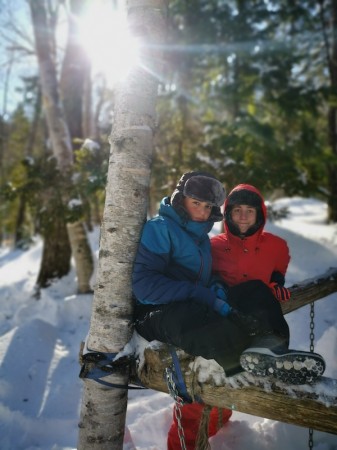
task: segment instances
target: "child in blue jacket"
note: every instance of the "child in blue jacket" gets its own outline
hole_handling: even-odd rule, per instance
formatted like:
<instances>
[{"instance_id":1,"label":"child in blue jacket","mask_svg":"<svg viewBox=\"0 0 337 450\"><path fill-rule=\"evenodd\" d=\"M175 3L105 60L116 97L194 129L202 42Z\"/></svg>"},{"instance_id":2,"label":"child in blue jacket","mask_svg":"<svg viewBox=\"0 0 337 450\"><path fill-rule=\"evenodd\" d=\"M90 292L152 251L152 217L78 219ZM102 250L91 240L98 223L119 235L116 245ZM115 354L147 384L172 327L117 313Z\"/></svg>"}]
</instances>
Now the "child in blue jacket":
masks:
<instances>
[{"instance_id":1,"label":"child in blue jacket","mask_svg":"<svg viewBox=\"0 0 337 450\"><path fill-rule=\"evenodd\" d=\"M226 329L223 325L223 316L227 314L229 306L208 287L210 281L212 264L210 241L208 235L215 222L223 219L220 208L225 198L225 190L222 184L212 176L203 172L190 172L183 175L171 197L164 198L161 203L158 216L150 220L145 224L134 266L133 277L133 290L137 300L136 309L136 331L149 341L156 340L174 345L193 355L201 355L207 358L213 358L217 353L219 362L226 359L226 371L232 365L237 366L238 359L231 361L230 352L223 351L225 347L221 341L225 337L219 329ZM186 450L194 450L199 425L203 412L203 405L196 403L183 405L181 412L181 423L184 428ZM212 408L210 415L208 430L210 436L214 435L219 427L228 421L232 410ZM173 421L168 434L167 446L168 450L177 450L181 448L176 417L173 413ZM207 337L213 329L213 343ZM220 333L214 333L215 323ZM238 353L245 345L238 346Z\"/></svg>"},{"instance_id":2,"label":"child in blue jacket","mask_svg":"<svg viewBox=\"0 0 337 450\"><path fill-rule=\"evenodd\" d=\"M144 226L133 270L133 291L136 298L135 314L136 318L135 326L138 333L148 341L157 340L181 348L189 354L215 360L224 367L227 375L240 371L239 356L250 342L249 335L245 334L231 321L226 319L230 311L229 305L209 287L212 265L210 241L208 234L216 221L221 221L223 217L220 208L225 198L225 189L217 179L207 173L194 171L183 174L171 197L164 198L160 204L159 215L148 221Z\"/></svg>"}]
</instances>

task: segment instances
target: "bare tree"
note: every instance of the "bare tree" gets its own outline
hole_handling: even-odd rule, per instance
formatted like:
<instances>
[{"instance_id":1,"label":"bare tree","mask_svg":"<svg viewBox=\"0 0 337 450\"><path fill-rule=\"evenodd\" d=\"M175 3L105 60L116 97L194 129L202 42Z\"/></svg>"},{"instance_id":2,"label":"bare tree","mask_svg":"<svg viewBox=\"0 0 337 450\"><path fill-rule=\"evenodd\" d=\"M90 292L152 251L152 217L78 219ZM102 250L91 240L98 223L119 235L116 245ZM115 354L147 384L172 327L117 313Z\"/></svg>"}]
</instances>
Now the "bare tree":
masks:
<instances>
[{"instance_id":1,"label":"bare tree","mask_svg":"<svg viewBox=\"0 0 337 450\"><path fill-rule=\"evenodd\" d=\"M146 218L147 204L153 148L153 136L155 128L155 106L158 83L158 75L162 70L161 51L160 44L163 43L166 23L166 5L164 0L149 0L143 1L140 9L138 0L127 1L129 25L137 37L142 39L143 47L142 57L143 65L134 69L118 90L116 102L115 119L110 139L111 148L105 206L101 231L99 263L88 342L88 347L105 354L109 357L121 351L130 338L132 331L132 314L131 271L138 244L142 226ZM92 380L85 379L81 415L78 449L122 449L127 405L127 389L109 389ZM128 370L115 370L106 380L121 385L127 385L129 376Z\"/></svg>"},{"instance_id":2,"label":"bare tree","mask_svg":"<svg viewBox=\"0 0 337 450\"><path fill-rule=\"evenodd\" d=\"M90 64L84 49L80 44L78 38L79 31L78 29L79 19L87 3L87 0L70 0L69 4L70 8L68 16L68 37L62 67L60 83L61 98L64 109L67 124L70 132L72 149L75 150L81 147L85 137L83 130L83 116L84 110L83 106L85 93L85 82L90 76ZM72 253L76 263L77 281L78 293L84 293L91 292L90 280L93 272L93 259L83 220L78 220L73 222L67 223L67 227ZM82 204L87 199L81 198Z\"/></svg>"},{"instance_id":3,"label":"bare tree","mask_svg":"<svg viewBox=\"0 0 337 450\"><path fill-rule=\"evenodd\" d=\"M35 42L41 82L43 105L45 115L53 153L57 161L58 168L64 172L68 171L73 162L73 156L69 131L66 123L63 109L60 100L55 64L55 58L53 32L53 28L48 21L46 9L44 0L30 0L30 6L35 38ZM48 213L48 222L44 228L44 243L41 264L37 282L38 287L44 287L48 285L51 279L61 277L69 272L71 251L64 217L58 213L54 215L55 205L53 198L54 192L50 189L45 191L44 200Z\"/></svg>"},{"instance_id":4,"label":"bare tree","mask_svg":"<svg viewBox=\"0 0 337 450\"><path fill-rule=\"evenodd\" d=\"M53 153L57 161L57 166L70 188L71 184L71 172L73 164L73 150L70 130L68 125L65 111L61 100L56 68L53 33L53 24L55 20L55 14L48 18L45 0L30 0L30 6L35 38L35 42L40 74L44 109ZM53 215L49 222L44 238L44 246L42 263L37 283L43 287L53 278L65 275L69 270L70 246L75 260L78 279L78 291L82 293L90 291L90 279L93 269L93 261L84 226L82 222L77 222L69 224L65 232L66 222L65 218L52 211ZM74 115L70 114L71 105L77 104L77 89L72 96L67 109L70 117L76 116L76 110ZM62 203L66 204L70 199L67 189L60 193ZM71 122L71 129L74 133L78 132L77 123L81 124L81 114L78 112L79 118L76 122ZM70 59L68 57L64 66L64 72L69 74ZM65 55L71 54L71 47L73 41L70 36L68 43L70 48ZM46 198L46 202L52 198L53 192L48 192L50 198ZM69 79L73 82L73 75Z\"/></svg>"}]
</instances>

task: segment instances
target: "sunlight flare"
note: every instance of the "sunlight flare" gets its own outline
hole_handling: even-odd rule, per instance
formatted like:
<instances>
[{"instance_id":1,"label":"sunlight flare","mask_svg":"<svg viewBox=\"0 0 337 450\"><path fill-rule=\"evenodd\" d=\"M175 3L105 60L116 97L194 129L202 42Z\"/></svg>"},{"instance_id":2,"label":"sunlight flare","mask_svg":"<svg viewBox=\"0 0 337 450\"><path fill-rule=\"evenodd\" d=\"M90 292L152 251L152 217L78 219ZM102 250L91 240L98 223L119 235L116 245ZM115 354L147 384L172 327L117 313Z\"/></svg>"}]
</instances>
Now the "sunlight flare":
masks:
<instances>
[{"instance_id":1,"label":"sunlight flare","mask_svg":"<svg viewBox=\"0 0 337 450\"><path fill-rule=\"evenodd\" d=\"M125 10L121 9L116 10L112 8L111 3L101 2L97 2L89 7L85 16L81 21L79 26L80 32L80 41L87 52L91 61L94 74L100 74L104 75L108 83L112 85L124 79L132 68L139 64L139 45L137 41L129 32Z\"/></svg>"}]
</instances>

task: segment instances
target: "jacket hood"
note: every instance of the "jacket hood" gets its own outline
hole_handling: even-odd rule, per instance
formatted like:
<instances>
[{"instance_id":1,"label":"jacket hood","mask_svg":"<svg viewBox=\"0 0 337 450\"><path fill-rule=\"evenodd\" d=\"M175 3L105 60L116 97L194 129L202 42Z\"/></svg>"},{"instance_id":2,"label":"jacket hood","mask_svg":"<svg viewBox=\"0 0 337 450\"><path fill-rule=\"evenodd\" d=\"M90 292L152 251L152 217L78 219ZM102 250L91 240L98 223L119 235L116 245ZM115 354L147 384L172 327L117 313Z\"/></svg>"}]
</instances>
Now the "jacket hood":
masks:
<instances>
[{"instance_id":1,"label":"jacket hood","mask_svg":"<svg viewBox=\"0 0 337 450\"><path fill-rule=\"evenodd\" d=\"M231 211L234 205L243 204L252 206L257 209L257 219L256 224L249 229L245 235L249 236L256 233L258 230L262 231L265 225L267 217L267 208L266 208L263 196L257 188L248 184L239 184L230 192L224 204L224 214L226 226L233 235L240 235L238 227L232 222L231 215Z\"/></svg>"}]
</instances>

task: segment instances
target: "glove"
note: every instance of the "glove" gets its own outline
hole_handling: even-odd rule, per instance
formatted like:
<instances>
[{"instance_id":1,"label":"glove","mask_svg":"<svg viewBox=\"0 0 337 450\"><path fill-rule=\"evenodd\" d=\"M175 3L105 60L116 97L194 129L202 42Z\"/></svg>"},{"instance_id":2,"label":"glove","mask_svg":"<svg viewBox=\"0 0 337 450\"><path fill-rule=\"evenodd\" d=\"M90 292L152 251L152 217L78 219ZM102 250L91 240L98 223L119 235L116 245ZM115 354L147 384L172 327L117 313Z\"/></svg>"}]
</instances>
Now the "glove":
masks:
<instances>
[{"instance_id":1,"label":"glove","mask_svg":"<svg viewBox=\"0 0 337 450\"><path fill-rule=\"evenodd\" d=\"M249 336L254 336L258 334L261 334L262 330L261 324L260 324L259 320L250 315L247 315L240 312L234 309L232 309L228 317L232 322L240 328L244 330Z\"/></svg>"},{"instance_id":2,"label":"glove","mask_svg":"<svg viewBox=\"0 0 337 450\"><path fill-rule=\"evenodd\" d=\"M224 285L220 282L214 282L210 287L211 290L215 293L217 298L216 298L214 306L214 310L224 317L227 317L230 313L232 308L231 307L227 302L227 290Z\"/></svg>"},{"instance_id":3,"label":"glove","mask_svg":"<svg viewBox=\"0 0 337 450\"><path fill-rule=\"evenodd\" d=\"M227 300L227 288L223 284L219 282L214 282L210 287L211 290L216 294L217 298L218 298L226 302Z\"/></svg>"},{"instance_id":4,"label":"glove","mask_svg":"<svg viewBox=\"0 0 337 450\"><path fill-rule=\"evenodd\" d=\"M281 302L285 302L289 300L291 295L289 289L286 288L274 282L272 283L270 283L269 286L273 292L273 293L277 299Z\"/></svg>"},{"instance_id":5,"label":"glove","mask_svg":"<svg viewBox=\"0 0 337 450\"><path fill-rule=\"evenodd\" d=\"M214 306L214 310L224 317L226 317L231 313L232 309L228 303L224 301L220 298L216 298Z\"/></svg>"}]
</instances>

